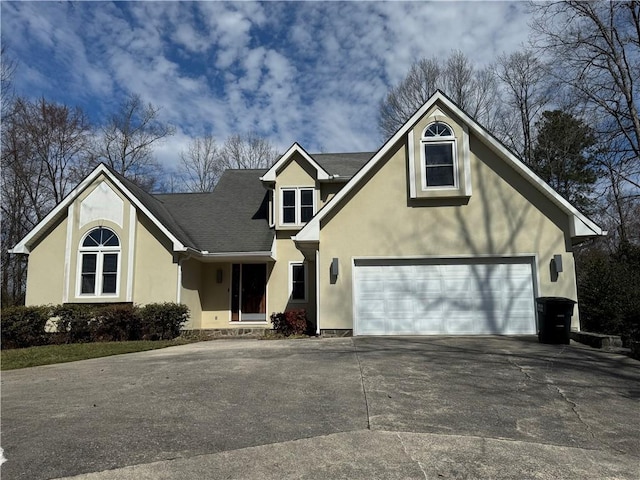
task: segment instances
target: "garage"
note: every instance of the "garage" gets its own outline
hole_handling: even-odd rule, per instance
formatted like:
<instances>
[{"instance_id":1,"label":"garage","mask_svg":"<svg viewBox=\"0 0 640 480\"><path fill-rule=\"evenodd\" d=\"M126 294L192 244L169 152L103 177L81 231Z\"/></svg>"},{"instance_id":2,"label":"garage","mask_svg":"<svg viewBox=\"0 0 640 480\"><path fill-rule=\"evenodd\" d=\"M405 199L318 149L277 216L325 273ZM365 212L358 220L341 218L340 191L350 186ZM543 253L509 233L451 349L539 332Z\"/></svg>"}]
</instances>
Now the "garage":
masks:
<instances>
[{"instance_id":1,"label":"garage","mask_svg":"<svg viewBox=\"0 0 640 480\"><path fill-rule=\"evenodd\" d=\"M536 333L534 264L533 257L491 258L476 259L363 259L354 261L354 335L481 335L494 334L511 335Z\"/></svg>"}]
</instances>

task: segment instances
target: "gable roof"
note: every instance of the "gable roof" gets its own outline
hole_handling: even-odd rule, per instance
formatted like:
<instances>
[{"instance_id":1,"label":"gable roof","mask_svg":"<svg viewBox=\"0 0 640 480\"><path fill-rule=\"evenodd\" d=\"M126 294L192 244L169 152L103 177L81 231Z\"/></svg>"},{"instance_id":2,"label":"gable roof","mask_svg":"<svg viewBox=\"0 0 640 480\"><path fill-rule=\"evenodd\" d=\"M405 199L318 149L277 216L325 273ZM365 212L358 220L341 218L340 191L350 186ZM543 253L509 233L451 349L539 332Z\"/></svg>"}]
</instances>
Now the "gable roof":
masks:
<instances>
[{"instance_id":1,"label":"gable roof","mask_svg":"<svg viewBox=\"0 0 640 480\"><path fill-rule=\"evenodd\" d=\"M275 182L278 171L283 168L296 153L302 156L316 171L318 181L327 180L331 178L328 172L321 166L296 142L283 154L280 158L259 180L270 182Z\"/></svg>"},{"instance_id":2,"label":"gable roof","mask_svg":"<svg viewBox=\"0 0 640 480\"><path fill-rule=\"evenodd\" d=\"M275 232L269 227L267 193L259 179L267 170L245 169L247 170L226 170L212 193L159 194L154 196L173 217L178 220L181 226L194 243L194 247L205 255L212 253L235 253L270 252Z\"/></svg>"},{"instance_id":3,"label":"gable roof","mask_svg":"<svg viewBox=\"0 0 640 480\"><path fill-rule=\"evenodd\" d=\"M477 137L540 191L571 218L570 228L572 237L589 237L607 235L600 227L580 212L572 205L555 191L491 134L458 106L442 92L438 90L402 125L356 174L351 179L298 233L293 239L298 242L319 242L320 222L329 213L346 197L385 156L395 144L408 134L413 127L427 112L436 103L442 104L460 118Z\"/></svg>"},{"instance_id":4,"label":"gable roof","mask_svg":"<svg viewBox=\"0 0 640 480\"><path fill-rule=\"evenodd\" d=\"M275 234L268 224L268 209L266 192L259 178L266 170L228 170L223 174L213 193L159 194L149 194L134 183L105 164L100 164L9 252L14 253L29 254L31 246L53 225L65 215L70 204L101 175L105 175L135 207L141 211L172 241L174 251L192 250L206 255L210 252L221 253L261 253L270 252Z\"/></svg>"},{"instance_id":5,"label":"gable roof","mask_svg":"<svg viewBox=\"0 0 640 480\"><path fill-rule=\"evenodd\" d=\"M17 244L8 252L20 254L28 254L32 245L36 242L46 233L49 228L67 214L68 207L76 198L98 178L102 175L106 176L136 208L143 212L168 238L172 242L174 251L186 251L191 242L189 238L162 205L159 205L152 195L145 192L136 185L106 165L101 163L57 205Z\"/></svg>"}]
</instances>

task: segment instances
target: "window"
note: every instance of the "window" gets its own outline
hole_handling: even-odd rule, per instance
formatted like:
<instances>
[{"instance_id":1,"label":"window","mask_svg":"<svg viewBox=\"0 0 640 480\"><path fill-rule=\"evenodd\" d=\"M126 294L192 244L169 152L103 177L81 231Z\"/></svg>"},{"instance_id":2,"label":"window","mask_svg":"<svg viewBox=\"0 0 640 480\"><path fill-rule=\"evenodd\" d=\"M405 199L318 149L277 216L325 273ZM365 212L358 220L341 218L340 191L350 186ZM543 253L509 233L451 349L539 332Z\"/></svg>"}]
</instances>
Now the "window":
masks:
<instances>
[{"instance_id":1,"label":"window","mask_svg":"<svg viewBox=\"0 0 640 480\"><path fill-rule=\"evenodd\" d=\"M80 249L80 274L79 295L104 296L117 296L120 248L120 243L116 234L108 228L100 227L93 230L84 237Z\"/></svg>"},{"instance_id":2,"label":"window","mask_svg":"<svg viewBox=\"0 0 640 480\"><path fill-rule=\"evenodd\" d=\"M291 301L296 302L307 302L307 271L305 263L290 263L290 293Z\"/></svg>"},{"instance_id":3,"label":"window","mask_svg":"<svg viewBox=\"0 0 640 480\"><path fill-rule=\"evenodd\" d=\"M312 218L315 213L315 193L313 188L287 188L281 190L281 200L282 205L281 224L286 225L301 225L308 222Z\"/></svg>"},{"instance_id":4,"label":"window","mask_svg":"<svg viewBox=\"0 0 640 480\"><path fill-rule=\"evenodd\" d=\"M456 147L455 138L451 128L447 125L441 122L434 122L425 129L422 139L422 181L423 189L434 188L457 187L456 162Z\"/></svg>"}]
</instances>

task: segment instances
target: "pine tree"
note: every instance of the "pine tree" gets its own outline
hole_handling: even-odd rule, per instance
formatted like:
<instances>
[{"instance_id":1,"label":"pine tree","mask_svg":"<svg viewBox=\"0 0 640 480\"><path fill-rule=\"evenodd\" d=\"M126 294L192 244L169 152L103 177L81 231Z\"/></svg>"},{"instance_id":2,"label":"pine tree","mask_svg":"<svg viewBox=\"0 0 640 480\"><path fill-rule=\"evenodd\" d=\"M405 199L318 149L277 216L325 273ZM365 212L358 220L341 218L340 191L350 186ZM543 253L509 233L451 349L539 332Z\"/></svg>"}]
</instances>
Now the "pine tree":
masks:
<instances>
[{"instance_id":1,"label":"pine tree","mask_svg":"<svg viewBox=\"0 0 640 480\"><path fill-rule=\"evenodd\" d=\"M578 208L587 213L593 208L593 200L591 196L597 177L598 170L595 157L595 151L596 139L592 130L585 122L568 113L558 110L543 112L542 117L536 124L538 134L535 143L530 167L544 180L562 196Z\"/></svg>"}]
</instances>

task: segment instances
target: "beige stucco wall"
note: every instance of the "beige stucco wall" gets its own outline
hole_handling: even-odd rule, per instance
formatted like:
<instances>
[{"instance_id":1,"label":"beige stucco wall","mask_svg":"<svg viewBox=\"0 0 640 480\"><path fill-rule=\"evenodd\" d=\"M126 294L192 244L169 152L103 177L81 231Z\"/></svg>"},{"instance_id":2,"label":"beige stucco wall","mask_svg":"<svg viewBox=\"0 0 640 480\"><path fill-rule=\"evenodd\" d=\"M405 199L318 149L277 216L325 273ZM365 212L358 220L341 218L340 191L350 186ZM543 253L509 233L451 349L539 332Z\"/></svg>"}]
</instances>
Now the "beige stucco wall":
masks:
<instances>
[{"instance_id":1,"label":"beige stucco wall","mask_svg":"<svg viewBox=\"0 0 640 480\"><path fill-rule=\"evenodd\" d=\"M177 301L178 268L172 253L172 245L155 225L132 205L118 188L106 177L102 175L80 193L67 210L67 217L47 232L36 245L32 246L29 258L27 288L27 305L39 304L126 302L143 303ZM114 231L120 240L118 285L116 295L80 295L79 290L80 245L86 233L99 226L107 227ZM102 205L87 200L99 187L105 192L105 183L112 200L110 218L104 219L91 210L103 211ZM82 218L83 204L86 212Z\"/></svg>"},{"instance_id":2,"label":"beige stucco wall","mask_svg":"<svg viewBox=\"0 0 640 480\"><path fill-rule=\"evenodd\" d=\"M60 223L53 227L48 235L42 238L41 242L32 247L28 260L26 292L25 305L30 306L34 305L61 304L63 295L67 220L65 217Z\"/></svg>"},{"instance_id":3,"label":"beige stucco wall","mask_svg":"<svg viewBox=\"0 0 640 480\"><path fill-rule=\"evenodd\" d=\"M182 327L185 329L196 329L201 328L202 310L202 301L201 297L202 285L202 276L203 264L195 259L189 258L180 260L181 275L180 298L180 303L184 304L189 308L190 314L190 321Z\"/></svg>"},{"instance_id":4,"label":"beige stucco wall","mask_svg":"<svg viewBox=\"0 0 640 480\"><path fill-rule=\"evenodd\" d=\"M66 301L74 303L121 302L130 301L127 294L131 267L130 262L130 250L131 238L135 239L136 231L135 223L131 232L130 216L135 213L135 209L118 189L107 178L100 176L86 189L75 200L69 210L69 220L73 223L69 237L70 241L68 246L70 263L69 274L68 297ZM85 235L95 228L101 226L109 228L118 236L120 242L119 271L117 290L117 295L113 296L81 295L79 291L80 261L79 247ZM102 182L106 183L112 191L122 202L121 220L120 225L111 220L94 220L82 225L80 221L82 204Z\"/></svg>"},{"instance_id":5,"label":"beige stucco wall","mask_svg":"<svg viewBox=\"0 0 640 480\"><path fill-rule=\"evenodd\" d=\"M315 321L315 259L306 260L301 252L296 248L294 243L291 239L291 235L286 232L278 232L276 239L276 256L277 260L273 267L269 280L268 289L268 313L278 312L282 312L293 309L303 309L307 310L307 316L311 321ZM292 301L290 297L290 262L307 262L307 302Z\"/></svg>"},{"instance_id":6,"label":"beige stucco wall","mask_svg":"<svg viewBox=\"0 0 640 480\"><path fill-rule=\"evenodd\" d=\"M283 226L281 223L281 189L288 187L311 187L315 188L315 199L316 211L320 208L321 204L319 190L316 178L316 172L301 155L296 153L289 162L288 162L278 171L274 189L275 218L276 230L299 230L299 227L287 225Z\"/></svg>"},{"instance_id":7,"label":"beige stucco wall","mask_svg":"<svg viewBox=\"0 0 640 480\"><path fill-rule=\"evenodd\" d=\"M137 227L137 235L135 247L133 298L136 304L143 304L157 302L177 302L178 274L178 262L172 254L172 245L152 222L139 213Z\"/></svg>"},{"instance_id":8,"label":"beige stucco wall","mask_svg":"<svg viewBox=\"0 0 640 480\"><path fill-rule=\"evenodd\" d=\"M412 137L413 143L413 168L408 168L408 175L412 176L415 186L415 198L436 198L468 196L469 192L467 187L469 136L464 126L447 108L433 106L417 122L409 133ZM422 179L424 174L423 165L424 159L422 155L422 134L428 125L435 122L442 122L451 127L455 140L455 159L458 169L457 188L433 189L422 190Z\"/></svg>"},{"instance_id":9,"label":"beige stucco wall","mask_svg":"<svg viewBox=\"0 0 640 480\"><path fill-rule=\"evenodd\" d=\"M351 192L322 222L320 236L320 306L321 328L352 328L353 309L352 300L352 260L358 257L425 256L536 255L537 295L576 297L573 255L565 241L569 219L545 197L472 135L470 141L470 165L473 194L469 199L410 199L407 186L408 172L405 138L391 149L388 156L360 187ZM565 270L554 283L551 278L549 263L554 254L562 254ZM340 260L340 273L334 285L330 283L329 266L333 257ZM578 317L574 314L574 327L578 326Z\"/></svg>"},{"instance_id":10,"label":"beige stucco wall","mask_svg":"<svg viewBox=\"0 0 640 480\"><path fill-rule=\"evenodd\" d=\"M320 207L322 207L328 202L345 186L344 182L331 182L327 183L322 183L320 186Z\"/></svg>"},{"instance_id":11,"label":"beige stucco wall","mask_svg":"<svg viewBox=\"0 0 640 480\"><path fill-rule=\"evenodd\" d=\"M201 272L201 287L202 313L201 328L207 329L214 328L232 328L230 312L231 300L230 292L231 282L231 263L207 263L202 265ZM222 270L222 280L219 284L217 281L217 271Z\"/></svg>"}]
</instances>

